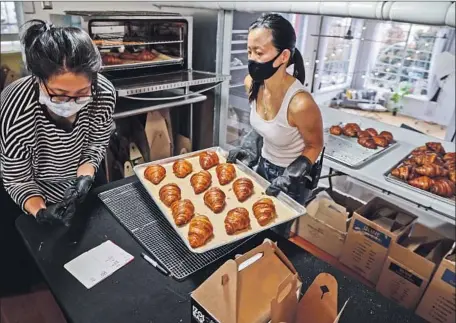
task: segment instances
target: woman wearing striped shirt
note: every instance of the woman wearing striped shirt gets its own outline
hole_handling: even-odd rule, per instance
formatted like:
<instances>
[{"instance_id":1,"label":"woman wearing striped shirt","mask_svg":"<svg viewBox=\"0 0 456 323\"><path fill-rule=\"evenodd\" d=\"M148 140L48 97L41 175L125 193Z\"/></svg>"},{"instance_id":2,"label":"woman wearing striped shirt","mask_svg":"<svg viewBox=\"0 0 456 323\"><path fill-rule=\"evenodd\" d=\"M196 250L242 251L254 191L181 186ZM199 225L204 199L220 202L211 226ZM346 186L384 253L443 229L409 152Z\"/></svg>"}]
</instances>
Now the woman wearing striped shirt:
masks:
<instances>
[{"instance_id":1,"label":"woman wearing striped shirt","mask_svg":"<svg viewBox=\"0 0 456 323\"><path fill-rule=\"evenodd\" d=\"M113 112L115 104L115 91L111 83L98 73L101 66L101 57L88 34L79 28L67 27L54 27L41 21L30 21L21 39L25 51L26 65L32 75L22 78L8 86L1 94L0 123L0 162L1 168L0 203L2 207L1 217L11 217L19 215L22 210L36 218L37 222L68 224L91 187L100 164L105 155L113 124Z\"/></svg>"}]
</instances>

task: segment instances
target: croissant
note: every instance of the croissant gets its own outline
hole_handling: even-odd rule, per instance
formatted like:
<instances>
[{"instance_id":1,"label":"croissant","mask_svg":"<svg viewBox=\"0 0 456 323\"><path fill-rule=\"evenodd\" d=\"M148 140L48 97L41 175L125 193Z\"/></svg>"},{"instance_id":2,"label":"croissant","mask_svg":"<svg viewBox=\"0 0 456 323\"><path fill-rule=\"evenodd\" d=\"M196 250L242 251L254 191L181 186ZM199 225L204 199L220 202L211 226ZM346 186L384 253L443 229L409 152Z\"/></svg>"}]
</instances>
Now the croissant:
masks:
<instances>
[{"instance_id":1,"label":"croissant","mask_svg":"<svg viewBox=\"0 0 456 323\"><path fill-rule=\"evenodd\" d=\"M223 163L225 164L219 164L216 168L216 172L219 182L221 185L225 185L231 182L236 176L236 170L233 164L227 163Z\"/></svg>"},{"instance_id":2,"label":"croissant","mask_svg":"<svg viewBox=\"0 0 456 323\"><path fill-rule=\"evenodd\" d=\"M344 135L351 137L356 137L357 133L358 132L356 128L352 127L345 126L342 130Z\"/></svg>"},{"instance_id":3,"label":"croissant","mask_svg":"<svg viewBox=\"0 0 456 323\"><path fill-rule=\"evenodd\" d=\"M439 157L435 154L434 153L432 154L427 154L415 155L413 158L415 162L419 165L432 164L443 165L443 163Z\"/></svg>"},{"instance_id":4,"label":"croissant","mask_svg":"<svg viewBox=\"0 0 456 323\"><path fill-rule=\"evenodd\" d=\"M383 147L387 147L389 145L389 141L384 137L379 135L380 136L376 136L372 137L372 138L377 146Z\"/></svg>"},{"instance_id":5,"label":"croissant","mask_svg":"<svg viewBox=\"0 0 456 323\"><path fill-rule=\"evenodd\" d=\"M207 216L203 215L197 215L192 218L189 225L188 237L189 243L192 248L196 248L204 245L213 235L213 228L212 224Z\"/></svg>"},{"instance_id":6,"label":"croissant","mask_svg":"<svg viewBox=\"0 0 456 323\"><path fill-rule=\"evenodd\" d=\"M195 210L193 203L189 200L187 199L183 199L185 200L180 200L176 201L171 204L171 209L174 221L177 226L180 226L188 223L192 218L194 216Z\"/></svg>"},{"instance_id":7,"label":"croissant","mask_svg":"<svg viewBox=\"0 0 456 323\"><path fill-rule=\"evenodd\" d=\"M429 151L427 147L425 146L421 146L416 148L412 151L412 155L420 155L425 153Z\"/></svg>"},{"instance_id":8,"label":"croissant","mask_svg":"<svg viewBox=\"0 0 456 323\"><path fill-rule=\"evenodd\" d=\"M249 227L250 223L249 213L246 208L241 207L237 207L229 211L224 221L225 228L227 235L231 235L237 232L245 229Z\"/></svg>"},{"instance_id":9,"label":"croissant","mask_svg":"<svg viewBox=\"0 0 456 323\"><path fill-rule=\"evenodd\" d=\"M447 197L452 197L455 193L455 183L447 179L437 179L439 180L434 180L434 182L430 189L431 192L437 195Z\"/></svg>"},{"instance_id":10,"label":"croissant","mask_svg":"<svg viewBox=\"0 0 456 323\"><path fill-rule=\"evenodd\" d=\"M394 138L391 132L387 131L383 131L378 135L382 136L387 139L390 144L392 142Z\"/></svg>"},{"instance_id":11,"label":"croissant","mask_svg":"<svg viewBox=\"0 0 456 323\"><path fill-rule=\"evenodd\" d=\"M456 161L456 153L454 152L449 152L451 153L447 153L443 156L443 160L446 162L447 161L454 161L452 162Z\"/></svg>"},{"instance_id":12,"label":"croissant","mask_svg":"<svg viewBox=\"0 0 456 323\"><path fill-rule=\"evenodd\" d=\"M448 177L450 180L451 181L454 183L456 183L456 170L451 170L449 173Z\"/></svg>"},{"instance_id":13,"label":"croissant","mask_svg":"<svg viewBox=\"0 0 456 323\"><path fill-rule=\"evenodd\" d=\"M392 175L403 180L410 180L416 177L416 174L413 167L411 166L402 166L392 170L391 173Z\"/></svg>"},{"instance_id":14,"label":"croissant","mask_svg":"<svg viewBox=\"0 0 456 323\"><path fill-rule=\"evenodd\" d=\"M253 189L254 189L253 183L250 179L246 178L238 178L233 184L233 190L235 195L239 202L243 202L249 198L253 193Z\"/></svg>"},{"instance_id":15,"label":"croissant","mask_svg":"<svg viewBox=\"0 0 456 323\"><path fill-rule=\"evenodd\" d=\"M420 189L428 191L433 184L435 182L429 177L425 176L421 176L408 181L408 185L409 184Z\"/></svg>"},{"instance_id":16,"label":"croissant","mask_svg":"<svg viewBox=\"0 0 456 323\"><path fill-rule=\"evenodd\" d=\"M415 170L417 174L430 177L440 177L447 176L448 174L448 170L438 165L434 164L426 164L424 165L416 168Z\"/></svg>"},{"instance_id":17,"label":"croissant","mask_svg":"<svg viewBox=\"0 0 456 323\"><path fill-rule=\"evenodd\" d=\"M151 52L147 50L143 50L137 57L138 60L145 61L151 61L155 59L156 57L156 55Z\"/></svg>"},{"instance_id":18,"label":"croissant","mask_svg":"<svg viewBox=\"0 0 456 323\"><path fill-rule=\"evenodd\" d=\"M212 180L212 176L208 171L204 170L201 171L192 175L190 179L191 186L193 187L195 194L199 194L203 192L210 187Z\"/></svg>"},{"instance_id":19,"label":"croissant","mask_svg":"<svg viewBox=\"0 0 456 323\"><path fill-rule=\"evenodd\" d=\"M357 134L358 138L371 137L371 134L368 132L363 130L363 131L358 132Z\"/></svg>"},{"instance_id":20,"label":"croissant","mask_svg":"<svg viewBox=\"0 0 456 323\"><path fill-rule=\"evenodd\" d=\"M205 170L207 170L219 164L219 158L216 152L210 151L205 151L207 152L202 152L199 156L199 160L201 167Z\"/></svg>"},{"instance_id":21,"label":"croissant","mask_svg":"<svg viewBox=\"0 0 456 323\"><path fill-rule=\"evenodd\" d=\"M376 131L374 128L368 128L364 130L371 134L372 137L373 135L373 137L378 135L377 129Z\"/></svg>"},{"instance_id":22,"label":"croissant","mask_svg":"<svg viewBox=\"0 0 456 323\"><path fill-rule=\"evenodd\" d=\"M402 164L405 166L418 166L418 165L415 160L414 158L411 158L404 160Z\"/></svg>"},{"instance_id":23,"label":"croissant","mask_svg":"<svg viewBox=\"0 0 456 323\"><path fill-rule=\"evenodd\" d=\"M224 192L220 189L216 187L211 187L204 195L204 201L207 206L215 213L219 213L224 210L226 196Z\"/></svg>"},{"instance_id":24,"label":"croissant","mask_svg":"<svg viewBox=\"0 0 456 323\"><path fill-rule=\"evenodd\" d=\"M361 130L360 126L356 123L348 123L344 126L347 127L352 128L356 130L356 132L362 131Z\"/></svg>"},{"instance_id":25,"label":"croissant","mask_svg":"<svg viewBox=\"0 0 456 323\"><path fill-rule=\"evenodd\" d=\"M163 186L159 191L159 195L160 199L165 205L169 207L176 201L180 200L181 198L181 191L177 184L173 183L171 183Z\"/></svg>"},{"instance_id":26,"label":"croissant","mask_svg":"<svg viewBox=\"0 0 456 323\"><path fill-rule=\"evenodd\" d=\"M427 142L426 145L426 147L430 150L435 152L441 155L445 155L446 152L441 143L437 142Z\"/></svg>"},{"instance_id":27,"label":"croissant","mask_svg":"<svg viewBox=\"0 0 456 323\"><path fill-rule=\"evenodd\" d=\"M447 161L446 163L445 161L444 167L450 171L452 171L456 169L456 161Z\"/></svg>"},{"instance_id":28,"label":"croissant","mask_svg":"<svg viewBox=\"0 0 456 323\"><path fill-rule=\"evenodd\" d=\"M340 126L334 125L335 126L331 126L329 132L330 130L330 134L332 134L338 136L342 134L342 128Z\"/></svg>"},{"instance_id":29,"label":"croissant","mask_svg":"<svg viewBox=\"0 0 456 323\"><path fill-rule=\"evenodd\" d=\"M157 185L165 178L166 174L166 170L163 166L156 164L154 164L147 167L146 168L144 172L144 177L149 181L156 185Z\"/></svg>"},{"instance_id":30,"label":"croissant","mask_svg":"<svg viewBox=\"0 0 456 323\"><path fill-rule=\"evenodd\" d=\"M273 202L270 198L263 198L253 204L253 212L255 217L260 225L263 226L267 225L275 216L276 218L276 211L275 206Z\"/></svg>"},{"instance_id":31,"label":"croissant","mask_svg":"<svg viewBox=\"0 0 456 323\"><path fill-rule=\"evenodd\" d=\"M188 161L184 159L180 159L176 161L175 161L173 165L173 172L177 178L184 178L192 172L193 170L192 164Z\"/></svg>"},{"instance_id":32,"label":"croissant","mask_svg":"<svg viewBox=\"0 0 456 323\"><path fill-rule=\"evenodd\" d=\"M358 138L358 143L362 146L371 149L376 149L377 147L377 145L373 139L369 137L361 137L363 138Z\"/></svg>"}]
</instances>

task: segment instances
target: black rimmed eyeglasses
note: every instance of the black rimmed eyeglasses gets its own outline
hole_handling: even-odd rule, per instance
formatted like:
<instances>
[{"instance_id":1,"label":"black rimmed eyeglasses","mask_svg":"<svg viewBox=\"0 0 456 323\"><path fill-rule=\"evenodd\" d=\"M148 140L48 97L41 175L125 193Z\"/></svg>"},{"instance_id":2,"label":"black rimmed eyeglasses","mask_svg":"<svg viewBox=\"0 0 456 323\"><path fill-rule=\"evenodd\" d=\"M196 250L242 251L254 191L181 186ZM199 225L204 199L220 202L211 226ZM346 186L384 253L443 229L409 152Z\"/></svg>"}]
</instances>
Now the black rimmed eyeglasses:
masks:
<instances>
[{"instance_id":1,"label":"black rimmed eyeglasses","mask_svg":"<svg viewBox=\"0 0 456 323\"><path fill-rule=\"evenodd\" d=\"M42 81L43 84L49 97L51 102L56 103L64 103L69 102L72 100L79 104L82 104L90 102L93 100L93 95L77 96L58 95L52 94L50 93L49 89L44 81ZM92 94L93 92L93 85L92 87Z\"/></svg>"}]
</instances>

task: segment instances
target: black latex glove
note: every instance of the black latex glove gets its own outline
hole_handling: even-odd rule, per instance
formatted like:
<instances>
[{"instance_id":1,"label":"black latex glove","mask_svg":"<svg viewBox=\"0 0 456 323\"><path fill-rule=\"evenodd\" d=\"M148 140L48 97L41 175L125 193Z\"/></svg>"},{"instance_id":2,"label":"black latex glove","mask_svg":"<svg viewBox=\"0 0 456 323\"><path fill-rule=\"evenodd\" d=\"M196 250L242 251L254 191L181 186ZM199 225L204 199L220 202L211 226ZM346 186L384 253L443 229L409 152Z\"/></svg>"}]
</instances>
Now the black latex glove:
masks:
<instances>
[{"instance_id":1,"label":"black latex glove","mask_svg":"<svg viewBox=\"0 0 456 323\"><path fill-rule=\"evenodd\" d=\"M263 144L263 139L255 130L251 130L243 139L240 147L235 148L229 151L227 159L227 163L235 163L237 159L250 168L253 168L258 162L260 157L261 151Z\"/></svg>"},{"instance_id":2,"label":"black latex glove","mask_svg":"<svg viewBox=\"0 0 456 323\"><path fill-rule=\"evenodd\" d=\"M74 215L76 210L76 203L74 199L69 199L58 203L50 205L45 209L41 209L37 212L36 217L36 221L39 223L58 224L62 224L66 226L70 226L70 222Z\"/></svg>"},{"instance_id":3,"label":"black latex glove","mask_svg":"<svg viewBox=\"0 0 456 323\"><path fill-rule=\"evenodd\" d=\"M277 196L282 190L284 193L288 193L291 185L298 185L302 181L304 177L310 173L312 168L312 164L310 160L306 157L301 155L296 159L287 167L282 175L273 180L270 186L266 189L266 194L272 196Z\"/></svg>"},{"instance_id":4,"label":"black latex glove","mask_svg":"<svg viewBox=\"0 0 456 323\"><path fill-rule=\"evenodd\" d=\"M89 191L94 181L94 177L87 175L83 176L79 176L76 180L74 184L67 189L64 196L64 200L72 200L70 199L76 200L77 203L80 204L83 202Z\"/></svg>"}]
</instances>

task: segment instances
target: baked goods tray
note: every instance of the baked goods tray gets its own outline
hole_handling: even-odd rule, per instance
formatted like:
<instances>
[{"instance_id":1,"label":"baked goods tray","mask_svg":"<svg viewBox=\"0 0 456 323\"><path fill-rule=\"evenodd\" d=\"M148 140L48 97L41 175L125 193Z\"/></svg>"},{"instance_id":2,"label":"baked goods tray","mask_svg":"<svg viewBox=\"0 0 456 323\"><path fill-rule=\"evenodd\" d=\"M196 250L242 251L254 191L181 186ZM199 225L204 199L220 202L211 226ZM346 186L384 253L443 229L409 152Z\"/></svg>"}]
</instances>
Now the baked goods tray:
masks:
<instances>
[{"instance_id":1,"label":"baked goods tray","mask_svg":"<svg viewBox=\"0 0 456 323\"><path fill-rule=\"evenodd\" d=\"M411 154L411 152L408 154L392 167L386 172L384 174L385 179L389 182L393 183L397 185L416 192L429 197L449 204L454 206L456 204L455 197L451 198L448 198L437 195L425 190L420 189L411 185L406 182L399 179L391 175L392 170L400 166L406 159L410 158Z\"/></svg>"},{"instance_id":2,"label":"baked goods tray","mask_svg":"<svg viewBox=\"0 0 456 323\"><path fill-rule=\"evenodd\" d=\"M239 162L235 165L236 171L236 178L246 177L252 180L254 187L254 193L245 202L239 203L232 188L232 182L224 186L220 185L214 167L208 170L212 176L212 182L211 187L219 187L226 195L226 204L224 209L220 214L215 214L205 205L203 200L204 192L198 195L194 193L190 183L190 178L192 174L202 169L199 163L199 154L204 151L215 151L218 155L221 164L226 161L227 152L218 146L207 149L135 166L134 170L141 183L188 248L191 252L202 253L235 242L306 214L306 208L281 192L277 198L271 197L275 205L277 216L268 225L260 226L253 214L252 207L255 202L266 196L264 192L270 183L243 164ZM206 215L212 223L214 230L214 235L204 246L193 248L189 245L188 236L189 224L179 227L174 222L171 211L159 198L159 188L170 183L175 183L180 187L182 199L190 199L195 207L195 214ZM250 228L231 235L227 234L224 227L224 220L229 210L236 207L244 207L249 211L250 223ZM166 176L160 184L155 185L144 178L144 171L150 164L161 164L166 170ZM173 175L172 167L173 163L180 159L185 159L193 165L193 173L181 179Z\"/></svg>"},{"instance_id":3,"label":"baked goods tray","mask_svg":"<svg viewBox=\"0 0 456 323\"><path fill-rule=\"evenodd\" d=\"M351 168L360 168L372 160L383 154L384 154L391 150L399 144L394 139L389 146L384 148L380 147L373 149L366 148L358 144L356 137L348 137L343 135L337 136L330 134L329 129L330 127L324 127L325 153L325 157L339 163ZM343 128L344 124L338 124Z\"/></svg>"}]
</instances>

